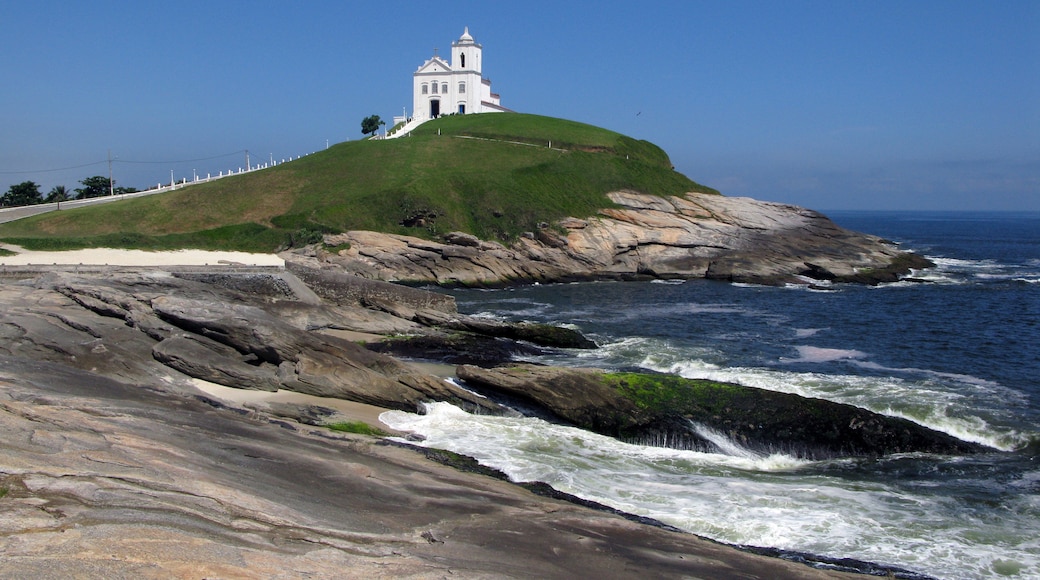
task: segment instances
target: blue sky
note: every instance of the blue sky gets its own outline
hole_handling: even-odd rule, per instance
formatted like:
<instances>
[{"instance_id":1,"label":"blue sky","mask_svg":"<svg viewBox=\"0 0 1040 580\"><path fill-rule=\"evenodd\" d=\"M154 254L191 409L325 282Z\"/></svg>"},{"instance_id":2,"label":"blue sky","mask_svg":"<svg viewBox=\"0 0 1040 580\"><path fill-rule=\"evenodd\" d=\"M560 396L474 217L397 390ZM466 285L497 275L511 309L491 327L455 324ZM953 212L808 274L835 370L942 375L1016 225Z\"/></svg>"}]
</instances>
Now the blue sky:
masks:
<instances>
[{"instance_id":1,"label":"blue sky","mask_svg":"<svg viewBox=\"0 0 1040 580\"><path fill-rule=\"evenodd\" d=\"M411 105L411 73L438 49L445 56L465 26L484 48L484 72L507 108L594 124L661 145L679 171L726 194L791 203L817 209L1040 210L1040 2L1033 1L649 1L637 3L573 2L377 2L208 0L92 2L6 2L0 20L4 49L0 59L0 191L25 180L37 181L45 193L56 184L76 188L83 177L106 174L110 150L116 184L141 188L179 178L240 167L248 149L252 160L297 156L360 137L360 119L375 113L388 120Z\"/></svg>"}]
</instances>

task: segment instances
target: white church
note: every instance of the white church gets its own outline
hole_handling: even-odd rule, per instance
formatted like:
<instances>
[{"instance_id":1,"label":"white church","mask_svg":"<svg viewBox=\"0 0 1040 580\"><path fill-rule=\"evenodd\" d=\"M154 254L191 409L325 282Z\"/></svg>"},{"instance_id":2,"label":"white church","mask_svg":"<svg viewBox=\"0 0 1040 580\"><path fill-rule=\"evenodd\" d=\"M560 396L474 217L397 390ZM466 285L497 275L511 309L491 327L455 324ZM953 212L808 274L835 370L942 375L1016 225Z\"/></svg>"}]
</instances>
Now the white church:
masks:
<instances>
[{"instance_id":1,"label":"white church","mask_svg":"<svg viewBox=\"0 0 1040 580\"><path fill-rule=\"evenodd\" d=\"M461 37L452 43L450 63L436 54L419 67L413 74L413 104L412 115L409 126L447 114L467 114L510 111L500 105L500 96L491 91L491 81L482 77L482 45L475 42L466 27ZM394 117L394 125L409 120L403 117Z\"/></svg>"}]
</instances>

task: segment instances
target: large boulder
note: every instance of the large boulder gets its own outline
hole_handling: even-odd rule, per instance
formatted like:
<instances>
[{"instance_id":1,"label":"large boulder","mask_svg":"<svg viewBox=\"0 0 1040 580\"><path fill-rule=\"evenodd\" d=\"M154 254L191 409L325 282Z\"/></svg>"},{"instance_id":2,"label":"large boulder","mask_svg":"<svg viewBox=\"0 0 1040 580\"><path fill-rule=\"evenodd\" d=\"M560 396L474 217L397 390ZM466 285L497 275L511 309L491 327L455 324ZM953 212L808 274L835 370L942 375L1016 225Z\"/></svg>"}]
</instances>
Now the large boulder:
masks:
<instances>
[{"instance_id":1,"label":"large boulder","mask_svg":"<svg viewBox=\"0 0 1040 580\"><path fill-rule=\"evenodd\" d=\"M726 383L686 379L675 376L631 373L610 373L594 370L521 365L488 369L465 365L456 370L457 376L478 390L501 394L541 407L561 419L587 429L630 441L719 451L720 436L756 453L782 452L817 459L844 456L869 456L915 452L958 454L979 452L985 448L932 430L902 418L889 417L849 405Z\"/></svg>"}]
</instances>

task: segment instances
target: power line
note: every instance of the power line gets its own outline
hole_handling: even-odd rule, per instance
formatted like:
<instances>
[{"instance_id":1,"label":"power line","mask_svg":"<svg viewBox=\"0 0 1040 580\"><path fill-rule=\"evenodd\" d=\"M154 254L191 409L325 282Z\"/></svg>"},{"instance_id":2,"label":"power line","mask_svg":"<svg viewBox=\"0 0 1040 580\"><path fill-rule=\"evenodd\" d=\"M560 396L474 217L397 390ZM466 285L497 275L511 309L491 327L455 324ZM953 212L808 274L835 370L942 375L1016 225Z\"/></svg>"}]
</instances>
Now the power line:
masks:
<instances>
[{"instance_id":1,"label":"power line","mask_svg":"<svg viewBox=\"0 0 1040 580\"><path fill-rule=\"evenodd\" d=\"M205 161L241 154L247 150L239 150L234 152L203 158L190 159L171 161L145 161L129 160L114 158L68 167L48 169L10 171L0 171L0 174L17 174L40 173L47 173L72 170L96 165L116 163L145 164L172 164Z\"/></svg>"},{"instance_id":2,"label":"power line","mask_svg":"<svg viewBox=\"0 0 1040 580\"><path fill-rule=\"evenodd\" d=\"M114 159L113 162L117 162L139 164L171 164L204 161L222 158L241 154L247 150L239 150L234 152L203 158L189 159L173 161L140 161L132 160Z\"/></svg>"},{"instance_id":3,"label":"power line","mask_svg":"<svg viewBox=\"0 0 1040 580\"><path fill-rule=\"evenodd\" d=\"M45 173L63 171L82 168L107 163L106 159L101 161L94 162L76 166L62 168L33 170L11 171L0 171L0 174L13 174L36 173Z\"/></svg>"}]
</instances>

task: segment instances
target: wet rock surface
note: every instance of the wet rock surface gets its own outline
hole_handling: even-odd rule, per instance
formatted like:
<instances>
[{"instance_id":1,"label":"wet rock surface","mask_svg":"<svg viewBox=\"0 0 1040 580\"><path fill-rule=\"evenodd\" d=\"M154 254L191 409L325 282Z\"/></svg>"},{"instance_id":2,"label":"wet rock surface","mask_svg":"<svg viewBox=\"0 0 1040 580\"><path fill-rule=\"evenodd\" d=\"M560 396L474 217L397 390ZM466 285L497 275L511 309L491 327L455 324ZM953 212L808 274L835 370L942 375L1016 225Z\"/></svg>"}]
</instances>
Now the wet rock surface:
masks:
<instances>
[{"instance_id":1,"label":"wet rock surface","mask_svg":"<svg viewBox=\"0 0 1040 580\"><path fill-rule=\"evenodd\" d=\"M598 433L641 442L719 452L705 428L721 434L745 448L761 454L782 453L814 459L856 456L877 456L900 453L968 454L990 450L900 418L889 417L848 405L738 385L683 379L678 377L629 373L609 375L601 371L516 364L489 369L466 365L458 367L456 375L477 390L503 394L536 404L560 419Z\"/></svg>"}]
</instances>

